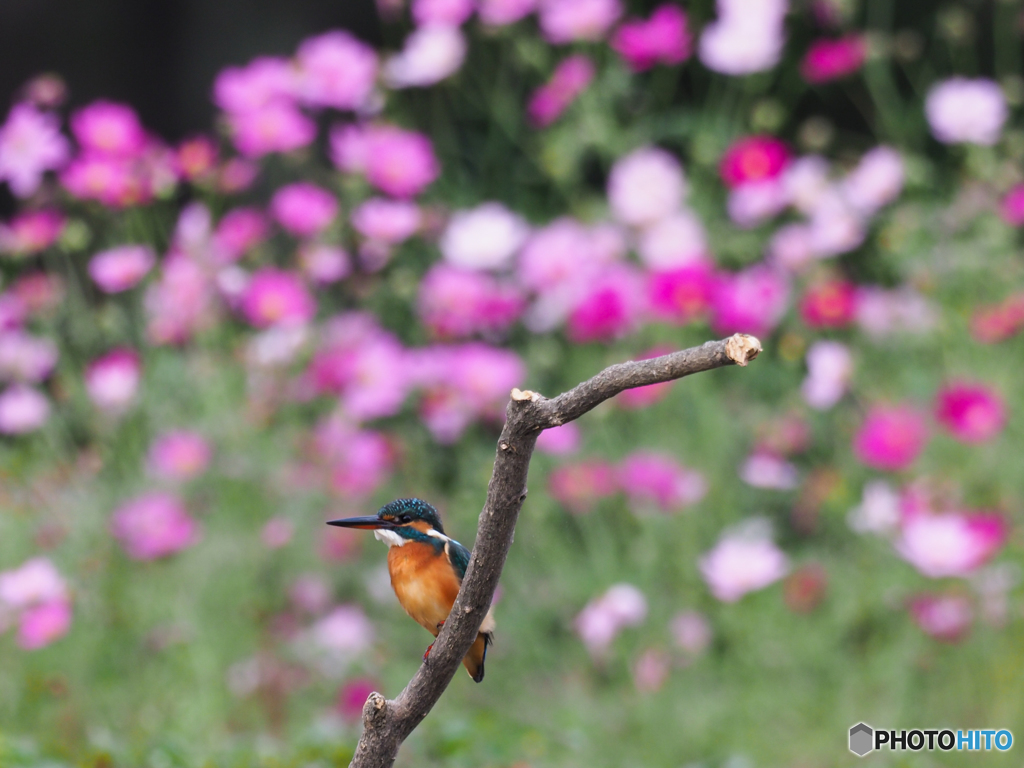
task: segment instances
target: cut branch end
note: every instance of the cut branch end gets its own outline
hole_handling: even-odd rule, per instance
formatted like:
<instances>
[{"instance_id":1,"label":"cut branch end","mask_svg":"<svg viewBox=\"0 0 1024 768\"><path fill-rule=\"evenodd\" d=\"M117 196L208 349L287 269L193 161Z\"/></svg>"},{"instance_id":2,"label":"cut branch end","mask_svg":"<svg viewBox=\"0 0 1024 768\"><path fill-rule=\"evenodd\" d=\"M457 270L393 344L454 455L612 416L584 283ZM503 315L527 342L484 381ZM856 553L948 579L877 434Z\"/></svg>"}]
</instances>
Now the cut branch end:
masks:
<instances>
[{"instance_id":1,"label":"cut branch end","mask_svg":"<svg viewBox=\"0 0 1024 768\"><path fill-rule=\"evenodd\" d=\"M751 361L757 357L762 350L760 341L756 337L749 335L736 333L726 341L725 350L727 356L739 366L745 366Z\"/></svg>"}]
</instances>

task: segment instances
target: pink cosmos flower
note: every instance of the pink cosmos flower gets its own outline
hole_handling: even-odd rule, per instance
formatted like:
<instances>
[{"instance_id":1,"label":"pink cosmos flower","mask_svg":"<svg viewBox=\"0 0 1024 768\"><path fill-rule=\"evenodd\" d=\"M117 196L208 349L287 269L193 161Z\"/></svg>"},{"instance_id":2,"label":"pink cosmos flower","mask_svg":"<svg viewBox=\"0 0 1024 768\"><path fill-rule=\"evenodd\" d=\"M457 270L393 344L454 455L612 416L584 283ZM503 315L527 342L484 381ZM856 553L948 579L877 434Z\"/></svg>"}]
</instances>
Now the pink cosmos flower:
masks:
<instances>
[{"instance_id":1,"label":"pink cosmos flower","mask_svg":"<svg viewBox=\"0 0 1024 768\"><path fill-rule=\"evenodd\" d=\"M567 326L567 336L575 343L585 343L595 341L605 341L622 336L634 329L646 307L641 274L631 265L615 264L610 266L586 286L570 313Z\"/></svg>"},{"instance_id":2,"label":"pink cosmos flower","mask_svg":"<svg viewBox=\"0 0 1024 768\"><path fill-rule=\"evenodd\" d=\"M924 333L934 328L938 319L937 309L917 291L909 287L904 287L887 290L872 285L859 288L857 300L857 323L866 334L879 339L895 333Z\"/></svg>"},{"instance_id":3,"label":"pink cosmos flower","mask_svg":"<svg viewBox=\"0 0 1024 768\"><path fill-rule=\"evenodd\" d=\"M827 341L816 341L809 347L806 357L808 374L801 386L801 394L808 405L817 410L826 410L834 406L844 396L853 371L852 357L848 348L839 342Z\"/></svg>"},{"instance_id":4,"label":"pink cosmos flower","mask_svg":"<svg viewBox=\"0 0 1024 768\"><path fill-rule=\"evenodd\" d=\"M71 118L71 130L82 149L87 152L95 152L109 156L131 158L140 155L146 147L147 137L135 111L128 105L101 100L76 111Z\"/></svg>"},{"instance_id":5,"label":"pink cosmos flower","mask_svg":"<svg viewBox=\"0 0 1024 768\"><path fill-rule=\"evenodd\" d=\"M1005 425L1007 417L1005 403L997 393L985 385L966 382L954 382L940 389L936 397L935 408L935 415L938 421L956 438L966 443L981 443L992 439L1000 433Z\"/></svg>"},{"instance_id":6,"label":"pink cosmos flower","mask_svg":"<svg viewBox=\"0 0 1024 768\"><path fill-rule=\"evenodd\" d=\"M579 428L573 421L562 425L544 430L537 438L536 448L541 452L556 456L571 455L577 451L581 442L581 436Z\"/></svg>"},{"instance_id":7,"label":"pink cosmos flower","mask_svg":"<svg viewBox=\"0 0 1024 768\"><path fill-rule=\"evenodd\" d=\"M649 694L655 693L661 689L668 678L671 668L671 660L668 654L663 650L652 648L645 651L636 661L633 666L633 676L634 684L639 692Z\"/></svg>"},{"instance_id":8,"label":"pink cosmos flower","mask_svg":"<svg viewBox=\"0 0 1024 768\"><path fill-rule=\"evenodd\" d=\"M337 709L345 720L354 723L360 722L364 704L372 693L380 688L379 684L368 678L355 678L345 682L339 691L337 701Z\"/></svg>"},{"instance_id":9,"label":"pink cosmos flower","mask_svg":"<svg viewBox=\"0 0 1024 768\"><path fill-rule=\"evenodd\" d=\"M188 513L185 507L175 496L165 493L149 493L134 498L121 505L113 514L110 525L111 533L120 543L129 557L136 560L153 560L168 556L195 544L199 537L198 525Z\"/></svg>"},{"instance_id":10,"label":"pink cosmos flower","mask_svg":"<svg viewBox=\"0 0 1024 768\"><path fill-rule=\"evenodd\" d=\"M702 653L710 644L713 638L713 631L709 621L704 615L696 611L685 611L678 614L671 620L669 628L675 645L689 656L696 656Z\"/></svg>"},{"instance_id":11,"label":"pink cosmos flower","mask_svg":"<svg viewBox=\"0 0 1024 768\"><path fill-rule=\"evenodd\" d=\"M23 92L27 100L41 107L48 108L54 108L62 105L67 97L67 86L65 82L59 75L52 73L44 73L36 76L27 82L23 88Z\"/></svg>"},{"instance_id":12,"label":"pink cosmos flower","mask_svg":"<svg viewBox=\"0 0 1024 768\"><path fill-rule=\"evenodd\" d=\"M529 234L529 229L524 220L499 203L488 202L469 210L456 212L448 223L439 243L439 247L445 259L454 266L469 269L498 269L507 265Z\"/></svg>"},{"instance_id":13,"label":"pink cosmos flower","mask_svg":"<svg viewBox=\"0 0 1024 768\"><path fill-rule=\"evenodd\" d=\"M725 536L700 561L700 570L713 595L722 602L735 602L749 592L762 589L782 578L789 569L788 558L769 538L748 538L737 536Z\"/></svg>"},{"instance_id":14,"label":"pink cosmos flower","mask_svg":"<svg viewBox=\"0 0 1024 768\"><path fill-rule=\"evenodd\" d=\"M64 229L65 217L53 208L34 211L25 211L18 214L7 224L0 223L0 253L16 256L25 256L40 252L51 246L60 236Z\"/></svg>"},{"instance_id":15,"label":"pink cosmos flower","mask_svg":"<svg viewBox=\"0 0 1024 768\"><path fill-rule=\"evenodd\" d=\"M914 407L906 405L888 406L876 405L870 409L866 418L854 437L853 448L857 459L869 467L887 471L899 471L909 467L925 447L928 438L926 421Z\"/></svg>"},{"instance_id":16,"label":"pink cosmos flower","mask_svg":"<svg viewBox=\"0 0 1024 768\"><path fill-rule=\"evenodd\" d=\"M681 166L673 156L663 150L651 147L643 147L617 160L609 175L607 192L610 206L616 217L628 225L641 226L652 224L674 213L679 209L686 191L686 184Z\"/></svg>"},{"instance_id":17,"label":"pink cosmos flower","mask_svg":"<svg viewBox=\"0 0 1024 768\"><path fill-rule=\"evenodd\" d=\"M490 26L502 26L514 23L535 10L539 0L478 0L478 17L483 24Z\"/></svg>"},{"instance_id":18,"label":"pink cosmos flower","mask_svg":"<svg viewBox=\"0 0 1024 768\"><path fill-rule=\"evenodd\" d=\"M901 155L894 149L880 145L865 153L856 167L842 182L842 193L846 200L857 210L866 215L872 215L882 207L894 201L899 195L903 188L905 173L904 165Z\"/></svg>"},{"instance_id":19,"label":"pink cosmos flower","mask_svg":"<svg viewBox=\"0 0 1024 768\"><path fill-rule=\"evenodd\" d=\"M286 230L300 237L308 237L319 233L328 227L337 216L339 208L337 200L333 194L315 185L303 182L299 182L284 186L275 192L269 207L274 217Z\"/></svg>"},{"instance_id":20,"label":"pink cosmos flower","mask_svg":"<svg viewBox=\"0 0 1024 768\"><path fill-rule=\"evenodd\" d=\"M733 76L750 74L770 69L778 63L785 42L784 19L787 12L787 0L717 0L718 19L705 27L700 39L699 56L703 64L714 71Z\"/></svg>"},{"instance_id":21,"label":"pink cosmos flower","mask_svg":"<svg viewBox=\"0 0 1024 768\"><path fill-rule=\"evenodd\" d=\"M710 306L717 286L716 277L712 266L705 262L669 271L650 273L648 279L648 295L651 308L657 317L678 324L684 324L704 315Z\"/></svg>"},{"instance_id":22,"label":"pink cosmos flower","mask_svg":"<svg viewBox=\"0 0 1024 768\"><path fill-rule=\"evenodd\" d=\"M293 583L288 592L290 602L303 612L313 615L321 614L329 605L331 597L332 587L323 577L317 574L309 573L298 576ZM285 518L277 517L268 522L285 520Z\"/></svg>"},{"instance_id":23,"label":"pink cosmos flower","mask_svg":"<svg viewBox=\"0 0 1024 768\"><path fill-rule=\"evenodd\" d=\"M118 348L93 361L86 370L84 379L87 393L95 405L102 410L112 413L123 412L134 400L139 386L141 375L139 355L133 350L128 348Z\"/></svg>"},{"instance_id":24,"label":"pink cosmos flower","mask_svg":"<svg viewBox=\"0 0 1024 768\"><path fill-rule=\"evenodd\" d=\"M260 538L264 545L269 549L279 549L287 545L291 540L294 533L294 526L292 522L284 517L278 516L272 518L265 524L261 530Z\"/></svg>"},{"instance_id":25,"label":"pink cosmos flower","mask_svg":"<svg viewBox=\"0 0 1024 768\"><path fill-rule=\"evenodd\" d=\"M1018 227L1024 224L1024 184L1017 184L1009 190L1002 200L1000 207L1000 215L1006 223L1012 226Z\"/></svg>"},{"instance_id":26,"label":"pink cosmos flower","mask_svg":"<svg viewBox=\"0 0 1024 768\"><path fill-rule=\"evenodd\" d=\"M919 594L910 601L909 610L914 623L927 634L940 641L954 643L964 638L970 631L974 616L974 612L970 600L964 595L952 593Z\"/></svg>"},{"instance_id":27,"label":"pink cosmos flower","mask_svg":"<svg viewBox=\"0 0 1024 768\"><path fill-rule=\"evenodd\" d=\"M638 512L653 506L663 512L674 512L700 501L707 493L707 482L700 473L682 466L671 457L653 452L634 452L623 461L617 472L618 484L626 494L632 508Z\"/></svg>"},{"instance_id":28,"label":"pink cosmos flower","mask_svg":"<svg viewBox=\"0 0 1024 768\"><path fill-rule=\"evenodd\" d=\"M217 172L216 179L216 190L226 194L235 194L247 190L257 178L259 171L259 166L253 161L238 157L230 158L221 165Z\"/></svg>"},{"instance_id":29,"label":"pink cosmos flower","mask_svg":"<svg viewBox=\"0 0 1024 768\"><path fill-rule=\"evenodd\" d=\"M744 184L765 181L777 178L783 173L790 161L790 152L785 143L771 136L763 135L755 135L740 139L731 145L722 158L719 169L723 181L730 189Z\"/></svg>"},{"instance_id":30,"label":"pink cosmos flower","mask_svg":"<svg viewBox=\"0 0 1024 768\"><path fill-rule=\"evenodd\" d=\"M570 512L574 514L584 514L591 511L599 500L615 494L618 490L616 469L607 462L596 460L586 460L570 464L564 464L555 469L549 477L548 488L550 495Z\"/></svg>"},{"instance_id":31,"label":"pink cosmos flower","mask_svg":"<svg viewBox=\"0 0 1024 768\"><path fill-rule=\"evenodd\" d=\"M418 28L407 37L402 51L390 58L386 63L384 69L385 82L393 88L426 87L435 84L451 76L462 66L468 46L458 26L431 25Z\"/></svg>"},{"instance_id":32,"label":"pink cosmos flower","mask_svg":"<svg viewBox=\"0 0 1024 768\"><path fill-rule=\"evenodd\" d=\"M331 487L337 493L345 497L363 497L372 494L389 477L396 459L395 452L385 435L379 432L361 429L354 425L339 412L317 425L314 435L314 445L319 459L326 464L330 472Z\"/></svg>"},{"instance_id":33,"label":"pink cosmos flower","mask_svg":"<svg viewBox=\"0 0 1024 768\"><path fill-rule=\"evenodd\" d=\"M106 293L118 293L129 289L137 285L156 263L156 256L148 246L140 245L123 245L95 254L88 264L88 271L94 282Z\"/></svg>"},{"instance_id":34,"label":"pink cosmos flower","mask_svg":"<svg viewBox=\"0 0 1024 768\"><path fill-rule=\"evenodd\" d=\"M788 576L783 585L783 597L786 607L795 614L808 614L817 609L826 597L828 586L828 574L824 567L816 563L811 563L800 567Z\"/></svg>"},{"instance_id":35,"label":"pink cosmos flower","mask_svg":"<svg viewBox=\"0 0 1024 768\"><path fill-rule=\"evenodd\" d=\"M336 166L343 171L363 173L371 184L386 193L395 197L404 198L416 196L441 173L430 140L424 135L390 126L383 125L364 127L347 126L334 129L330 135L332 159Z\"/></svg>"},{"instance_id":36,"label":"pink cosmos flower","mask_svg":"<svg viewBox=\"0 0 1024 768\"><path fill-rule=\"evenodd\" d=\"M939 141L946 144L969 143L991 146L999 140L1003 126L1009 114L1005 98L999 85L993 81L984 78L972 79L955 77L936 84L930 89L925 101L925 113L933 135Z\"/></svg>"},{"instance_id":37,"label":"pink cosmos flower","mask_svg":"<svg viewBox=\"0 0 1024 768\"><path fill-rule=\"evenodd\" d=\"M174 158L177 175L186 181L197 182L207 181L213 173L218 161L218 149L216 143L210 138L206 136L197 136L185 140L179 144L175 151Z\"/></svg>"},{"instance_id":38,"label":"pink cosmos flower","mask_svg":"<svg viewBox=\"0 0 1024 768\"><path fill-rule=\"evenodd\" d=\"M645 386L627 389L617 395L614 402L626 409L639 409L648 407L664 399L671 390L673 382L669 381ZM639 361L659 357L676 351L673 347L660 346L650 349L635 358Z\"/></svg>"},{"instance_id":39,"label":"pink cosmos flower","mask_svg":"<svg viewBox=\"0 0 1024 768\"><path fill-rule=\"evenodd\" d=\"M623 58L633 71L644 71L659 63L666 65L676 65L686 60L691 55L692 43L685 12L674 4L663 4L655 9L648 21L632 20L620 25L611 42L611 47Z\"/></svg>"},{"instance_id":40,"label":"pink cosmos flower","mask_svg":"<svg viewBox=\"0 0 1024 768\"><path fill-rule=\"evenodd\" d=\"M228 113L254 112L275 103L286 103L292 100L294 94L295 72L291 63L283 58L267 57L258 57L244 67L230 67L223 70L216 77L213 90L213 100L218 107Z\"/></svg>"},{"instance_id":41,"label":"pink cosmos flower","mask_svg":"<svg viewBox=\"0 0 1024 768\"><path fill-rule=\"evenodd\" d=\"M46 646L65 635L70 629L72 614L70 603L65 600L54 600L24 610L20 616L17 642L20 647L26 650L35 650Z\"/></svg>"},{"instance_id":42,"label":"pink cosmos flower","mask_svg":"<svg viewBox=\"0 0 1024 768\"><path fill-rule=\"evenodd\" d=\"M709 264L707 239L703 225L694 213L688 210L680 210L664 218L645 228L640 234L636 250L642 262L649 268L656 271L670 271L681 268Z\"/></svg>"},{"instance_id":43,"label":"pink cosmos flower","mask_svg":"<svg viewBox=\"0 0 1024 768\"><path fill-rule=\"evenodd\" d=\"M172 254L162 262L162 276L147 289L144 302L148 317L147 336L152 344L180 344L189 340L198 331L211 325L215 317L214 295L210 278L194 260L183 254Z\"/></svg>"},{"instance_id":44,"label":"pink cosmos flower","mask_svg":"<svg viewBox=\"0 0 1024 768\"><path fill-rule=\"evenodd\" d=\"M611 644L620 631L624 628L641 624L647 616L647 601L642 592L631 584L621 583L612 586L603 594L591 600L575 619L574 625L577 633L593 658L599 660L606 656Z\"/></svg>"},{"instance_id":45,"label":"pink cosmos flower","mask_svg":"<svg viewBox=\"0 0 1024 768\"><path fill-rule=\"evenodd\" d=\"M1009 527L1003 517L995 513L978 513L964 514L952 513L936 514L924 510L904 509L900 535L895 544L898 554L928 578L962 577L970 574L990 559L1005 543L1009 534Z\"/></svg>"},{"instance_id":46,"label":"pink cosmos flower","mask_svg":"<svg viewBox=\"0 0 1024 768\"><path fill-rule=\"evenodd\" d=\"M68 600L68 591L66 583L50 560L44 557L35 557L23 563L20 567L0 572L0 603L7 607L18 610L40 604Z\"/></svg>"},{"instance_id":47,"label":"pink cosmos flower","mask_svg":"<svg viewBox=\"0 0 1024 768\"><path fill-rule=\"evenodd\" d=\"M0 331L0 380L27 382L35 383L46 379L53 370L58 359L58 350L56 344L47 338L33 336L20 330Z\"/></svg>"},{"instance_id":48,"label":"pink cosmos flower","mask_svg":"<svg viewBox=\"0 0 1024 768\"><path fill-rule=\"evenodd\" d=\"M258 328L266 328L273 325L295 325L309 322L315 316L317 307L315 301L298 275L271 267L265 267L254 273L242 297L241 310L250 324Z\"/></svg>"},{"instance_id":49,"label":"pink cosmos flower","mask_svg":"<svg viewBox=\"0 0 1024 768\"><path fill-rule=\"evenodd\" d=\"M38 188L44 173L49 170L59 170L67 161L70 151L69 143L60 133L58 119L53 115L38 111L32 104L22 103L12 107L5 123L0 128L0 181L6 181L15 196L24 198L33 194Z\"/></svg>"},{"instance_id":50,"label":"pink cosmos flower","mask_svg":"<svg viewBox=\"0 0 1024 768\"><path fill-rule=\"evenodd\" d=\"M594 41L602 39L622 13L622 8L618 0L540 0L539 15L539 24L544 38L551 44L564 44L576 41Z\"/></svg>"},{"instance_id":51,"label":"pink cosmos flower","mask_svg":"<svg viewBox=\"0 0 1024 768\"><path fill-rule=\"evenodd\" d=\"M742 481L753 487L765 489L780 490L790 490L796 488L799 484L800 477L797 468L791 463L769 451L757 450L749 455L740 468L739 474Z\"/></svg>"},{"instance_id":52,"label":"pink cosmos flower","mask_svg":"<svg viewBox=\"0 0 1024 768\"><path fill-rule=\"evenodd\" d=\"M308 105L348 110L358 110L365 104L372 90L377 74L377 56L374 49L344 31L332 31L305 40L300 44L296 56L297 71L294 82L295 92L299 99Z\"/></svg>"},{"instance_id":53,"label":"pink cosmos flower","mask_svg":"<svg viewBox=\"0 0 1024 768\"><path fill-rule=\"evenodd\" d=\"M255 110L228 113L228 122L233 142L240 152L248 158L257 158L274 152L287 153L309 145L316 138L317 130L315 122L305 115L290 102L274 102Z\"/></svg>"},{"instance_id":54,"label":"pink cosmos flower","mask_svg":"<svg viewBox=\"0 0 1024 768\"><path fill-rule=\"evenodd\" d=\"M362 203L353 210L351 218L354 228L366 238L389 244L397 244L407 239L420 229L422 217L419 207L414 203L407 201L398 201L379 198L373 198Z\"/></svg>"},{"instance_id":55,"label":"pink cosmos flower","mask_svg":"<svg viewBox=\"0 0 1024 768\"><path fill-rule=\"evenodd\" d=\"M732 222L741 228L747 229L759 226L782 212L791 201L785 185L780 178L761 181L754 181L742 184L730 191L727 203L727 211Z\"/></svg>"},{"instance_id":56,"label":"pink cosmos flower","mask_svg":"<svg viewBox=\"0 0 1024 768\"><path fill-rule=\"evenodd\" d=\"M850 510L847 520L851 529L860 533L888 533L896 529L900 521L901 498L888 482L875 480L865 484L860 504Z\"/></svg>"},{"instance_id":57,"label":"pink cosmos flower","mask_svg":"<svg viewBox=\"0 0 1024 768\"><path fill-rule=\"evenodd\" d=\"M478 333L491 334L503 332L521 315L526 303L519 289L482 272L454 268L440 262L429 270L421 282L418 303L420 317L434 336L440 339L464 338Z\"/></svg>"},{"instance_id":58,"label":"pink cosmos flower","mask_svg":"<svg viewBox=\"0 0 1024 768\"><path fill-rule=\"evenodd\" d=\"M148 463L153 473L160 477L175 480L187 480L202 474L208 467L212 453L209 443L199 433L185 430L176 430L164 434L157 438L151 446L148 455Z\"/></svg>"},{"instance_id":59,"label":"pink cosmos flower","mask_svg":"<svg viewBox=\"0 0 1024 768\"><path fill-rule=\"evenodd\" d=\"M23 309L30 314L40 315L49 313L57 307L63 299L64 293L63 281L60 276L40 271L24 273L11 284L9 296L22 305ZM9 311L3 308L5 301L4 294L0 294L0 330L7 328Z\"/></svg>"},{"instance_id":60,"label":"pink cosmos flower","mask_svg":"<svg viewBox=\"0 0 1024 768\"><path fill-rule=\"evenodd\" d=\"M806 81L813 84L819 84L842 78L859 70L864 62L866 54L866 43L860 35L850 35L836 40L820 39L813 43L800 64L800 73Z\"/></svg>"},{"instance_id":61,"label":"pink cosmos flower","mask_svg":"<svg viewBox=\"0 0 1024 768\"><path fill-rule=\"evenodd\" d=\"M302 271L307 277L315 283L323 285L334 283L348 276L352 269L351 259L345 250L335 246L313 243L301 247L298 256L299 264Z\"/></svg>"},{"instance_id":62,"label":"pink cosmos flower","mask_svg":"<svg viewBox=\"0 0 1024 768\"><path fill-rule=\"evenodd\" d=\"M220 263L234 263L250 250L265 240L268 234L268 226L265 216L257 209L249 207L240 207L228 211L219 222L212 238Z\"/></svg>"},{"instance_id":63,"label":"pink cosmos flower","mask_svg":"<svg viewBox=\"0 0 1024 768\"><path fill-rule=\"evenodd\" d=\"M475 8L475 0L412 0L411 10L413 19L416 25L421 26L433 25L455 27L459 26L469 19Z\"/></svg>"},{"instance_id":64,"label":"pink cosmos flower","mask_svg":"<svg viewBox=\"0 0 1024 768\"><path fill-rule=\"evenodd\" d=\"M311 627L310 631L313 641L323 649L346 658L354 657L372 647L375 634L373 625L361 608L353 603L339 606Z\"/></svg>"},{"instance_id":65,"label":"pink cosmos flower","mask_svg":"<svg viewBox=\"0 0 1024 768\"><path fill-rule=\"evenodd\" d=\"M857 291L853 284L843 279L830 279L809 286L800 302L800 313L805 324L813 329L828 328L841 328L849 325L855 320Z\"/></svg>"},{"instance_id":66,"label":"pink cosmos flower","mask_svg":"<svg viewBox=\"0 0 1024 768\"><path fill-rule=\"evenodd\" d=\"M976 308L971 320L971 331L974 338L983 343L995 343L1006 339L1016 334L1024 324L1024 294L1018 293L1009 296L1000 303Z\"/></svg>"},{"instance_id":67,"label":"pink cosmos flower","mask_svg":"<svg viewBox=\"0 0 1024 768\"><path fill-rule=\"evenodd\" d=\"M17 330L21 328L28 313L28 309L24 300L12 291L0 292L0 330Z\"/></svg>"},{"instance_id":68,"label":"pink cosmos flower","mask_svg":"<svg viewBox=\"0 0 1024 768\"><path fill-rule=\"evenodd\" d=\"M534 91L527 107L527 113L533 125L542 128L551 124L565 111L586 88L593 78L595 71L592 61L581 53L567 57L557 65L548 82Z\"/></svg>"},{"instance_id":69,"label":"pink cosmos flower","mask_svg":"<svg viewBox=\"0 0 1024 768\"><path fill-rule=\"evenodd\" d=\"M787 308L789 295L788 281L781 275L763 264L757 264L738 273L722 274L717 287L711 309L711 324L717 333L741 332L760 336L771 332L781 319Z\"/></svg>"}]
</instances>

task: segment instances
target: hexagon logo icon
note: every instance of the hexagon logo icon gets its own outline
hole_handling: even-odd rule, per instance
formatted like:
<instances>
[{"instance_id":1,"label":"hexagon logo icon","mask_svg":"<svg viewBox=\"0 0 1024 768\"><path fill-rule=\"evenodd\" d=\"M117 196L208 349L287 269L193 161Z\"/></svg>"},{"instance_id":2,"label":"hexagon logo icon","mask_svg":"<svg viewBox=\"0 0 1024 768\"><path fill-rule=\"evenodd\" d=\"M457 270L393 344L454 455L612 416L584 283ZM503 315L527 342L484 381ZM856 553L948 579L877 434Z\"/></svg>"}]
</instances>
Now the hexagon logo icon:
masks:
<instances>
[{"instance_id":1,"label":"hexagon logo icon","mask_svg":"<svg viewBox=\"0 0 1024 768\"><path fill-rule=\"evenodd\" d=\"M852 726L849 730L849 750L858 756L863 757L873 751L873 728L862 722Z\"/></svg>"}]
</instances>

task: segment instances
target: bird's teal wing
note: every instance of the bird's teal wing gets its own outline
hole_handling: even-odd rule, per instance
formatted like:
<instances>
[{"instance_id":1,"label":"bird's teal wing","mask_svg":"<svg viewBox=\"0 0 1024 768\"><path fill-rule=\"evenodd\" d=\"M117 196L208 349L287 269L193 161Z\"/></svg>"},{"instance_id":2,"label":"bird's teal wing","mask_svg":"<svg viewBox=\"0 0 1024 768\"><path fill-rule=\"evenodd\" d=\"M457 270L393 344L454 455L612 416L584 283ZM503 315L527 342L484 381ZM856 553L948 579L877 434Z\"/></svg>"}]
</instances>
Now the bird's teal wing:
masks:
<instances>
[{"instance_id":1,"label":"bird's teal wing","mask_svg":"<svg viewBox=\"0 0 1024 768\"><path fill-rule=\"evenodd\" d=\"M463 545L453 539L449 539L445 546L445 551L447 556L461 583L469 563L470 553Z\"/></svg>"}]
</instances>

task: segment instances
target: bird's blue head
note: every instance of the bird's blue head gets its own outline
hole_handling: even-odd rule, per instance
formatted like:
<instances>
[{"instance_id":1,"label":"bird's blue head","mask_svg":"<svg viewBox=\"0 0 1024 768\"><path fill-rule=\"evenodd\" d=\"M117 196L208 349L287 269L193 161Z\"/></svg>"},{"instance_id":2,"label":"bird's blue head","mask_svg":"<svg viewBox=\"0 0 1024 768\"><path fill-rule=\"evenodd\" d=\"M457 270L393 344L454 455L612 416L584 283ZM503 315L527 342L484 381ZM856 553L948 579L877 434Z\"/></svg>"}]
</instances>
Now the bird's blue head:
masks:
<instances>
[{"instance_id":1,"label":"bird's blue head","mask_svg":"<svg viewBox=\"0 0 1024 768\"><path fill-rule=\"evenodd\" d=\"M379 509L376 515L328 521L329 525L352 528L396 531L401 529L410 534L416 531L423 533L431 529L444 535L444 531L437 509L430 504L418 498L409 498L392 501Z\"/></svg>"}]
</instances>

